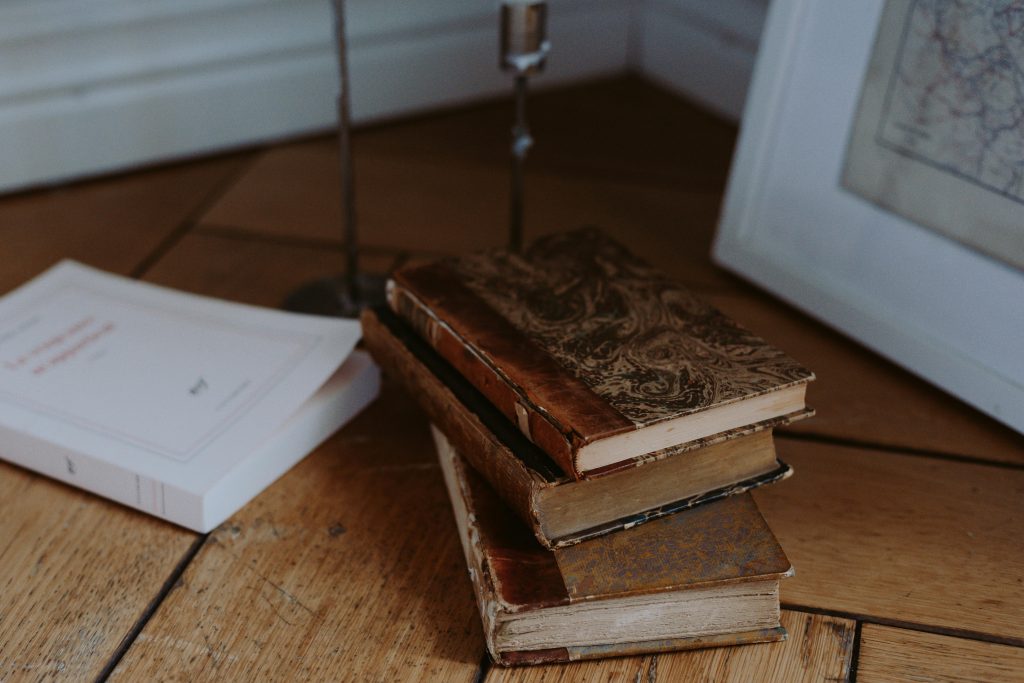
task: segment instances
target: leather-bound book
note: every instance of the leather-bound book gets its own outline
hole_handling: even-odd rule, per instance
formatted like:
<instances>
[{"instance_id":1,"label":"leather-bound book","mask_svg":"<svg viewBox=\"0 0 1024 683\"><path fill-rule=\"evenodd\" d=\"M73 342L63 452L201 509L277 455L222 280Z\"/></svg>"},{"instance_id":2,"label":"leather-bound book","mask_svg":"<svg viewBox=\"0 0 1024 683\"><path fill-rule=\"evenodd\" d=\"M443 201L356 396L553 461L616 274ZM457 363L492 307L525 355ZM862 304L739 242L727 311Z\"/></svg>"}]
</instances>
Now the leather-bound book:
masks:
<instances>
[{"instance_id":1,"label":"leather-bound book","mask_svg":"<svg viewBox=\"0 0 1024 683\"><path fill-rule=\"evenodd\" d=\"M438 453L475 591L489 653L501 665L534 664L777 640L786 637L779 621L779 581L792 572L791 565L748 493L661 518L645 525L551 552L541 547L484 482L460 457L440 431L434 430Z\"/></svg>"},{"instance_id":2,"label":"leather-bound book","mask_svg":"<svg viewBox=\"0 0 1024 683\"><path fill-rule=\"evenodd\" d=\"M797 419L810 413L804 402L806 384L814 375L791 358L672 281L594 228L537 239L522 255L497 249L399 269L389 284L388 304L570 476L576 478L666 449L778 418Z\"/></svg>"},{"instance_id":3,"label":"leather-bound book","mask_svg":"<svg viewBox=\"0 0 1024 683\"><path fill-rule=\"evenodd\" d=\"M429 417L531 530L540 544L549 548L562 547L639 524L781 479L790 473L790 468L776 459L772 436L772 420L673 448L594 473L586 479L576 480L564 472L554 460L525 437L505 416L394 313L384 307L365 311L362 318L363 338L366 346L387 375L399 381Z\"/></svg>"}]
</instances>

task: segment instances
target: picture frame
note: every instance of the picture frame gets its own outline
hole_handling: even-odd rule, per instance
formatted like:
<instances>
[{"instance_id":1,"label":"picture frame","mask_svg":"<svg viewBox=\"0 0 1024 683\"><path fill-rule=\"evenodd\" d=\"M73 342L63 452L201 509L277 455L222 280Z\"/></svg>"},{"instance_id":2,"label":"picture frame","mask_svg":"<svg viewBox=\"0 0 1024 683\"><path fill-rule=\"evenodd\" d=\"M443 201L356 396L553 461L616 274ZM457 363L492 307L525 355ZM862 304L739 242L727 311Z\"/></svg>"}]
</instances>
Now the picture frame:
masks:
<instances>
[{"instance_id":1,"label":"picture frame","mask_svg":"<svg viewBox=\"0 0 1024 683\"><path fill-rule=\"evenodd\" d=\"M841 175L864 80L885 0L838 3L821 0L773 0L762 39L713 252L715 262L773 293L1016 430L1024 433L1024 271L886 210L842 187Z\"/></svg>"}]
</instances>

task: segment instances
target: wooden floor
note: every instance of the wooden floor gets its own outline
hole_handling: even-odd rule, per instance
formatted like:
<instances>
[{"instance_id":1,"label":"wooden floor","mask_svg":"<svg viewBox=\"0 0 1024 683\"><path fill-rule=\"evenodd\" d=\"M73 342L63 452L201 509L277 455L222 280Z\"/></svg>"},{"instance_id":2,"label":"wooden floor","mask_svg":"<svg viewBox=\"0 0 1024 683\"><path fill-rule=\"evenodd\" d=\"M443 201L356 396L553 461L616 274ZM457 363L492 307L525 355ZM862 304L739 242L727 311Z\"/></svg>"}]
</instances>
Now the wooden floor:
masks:
<instances>
[{"instance_id":1,"label":"wooden floor","mask_svg":"<svg viewBox=\"0 0 1024 683\"><path fill-rule=\"evenodd\" d=\"M527 234L597 223L818 372L809 396L819 415L778 435L780 455L797 469L794 478L758 493L757 500L798 570L782 592L789 639L783 643L613 660L562 667L505 670L489 665L456 532L424 419L396 386L386 384L380 401L214 532L203 537L6 464L0 464L0 681L47 680L601 681L1024 681L1024 439L711 264L707 257L736 134L736 129L633 78L544 93L530 103L537 145L529 161ZM300 284L341 270L335 141L322 137L0 199L0 292L5 292L63 257L194 292L274 307ZM503 243L510 104L499 102L359 131L355 146L366 269L383 272L403 260Z\"/></svg>"}]
</instances>

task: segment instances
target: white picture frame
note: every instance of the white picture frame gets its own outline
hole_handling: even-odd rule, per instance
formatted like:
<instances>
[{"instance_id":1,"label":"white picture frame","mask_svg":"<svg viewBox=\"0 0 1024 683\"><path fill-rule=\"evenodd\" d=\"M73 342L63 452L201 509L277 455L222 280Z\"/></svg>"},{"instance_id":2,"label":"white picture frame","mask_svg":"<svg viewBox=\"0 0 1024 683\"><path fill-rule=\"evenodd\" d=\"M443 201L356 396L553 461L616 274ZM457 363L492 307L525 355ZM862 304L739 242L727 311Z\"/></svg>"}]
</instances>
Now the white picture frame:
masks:
<instances>
[{"instance_id":1,"label":"white picture frame","mask_svg":"<svg viewBox=\"0 0 1024 683\"><path fill-rule=\"evenodd\" d=\"M714 261L777 295L1020 432L1024 432L1024 272L887 211L841 187L840 178L850 133L884 1L773 0L763 36L713 252Z\"/></svg>"}]
</instances>

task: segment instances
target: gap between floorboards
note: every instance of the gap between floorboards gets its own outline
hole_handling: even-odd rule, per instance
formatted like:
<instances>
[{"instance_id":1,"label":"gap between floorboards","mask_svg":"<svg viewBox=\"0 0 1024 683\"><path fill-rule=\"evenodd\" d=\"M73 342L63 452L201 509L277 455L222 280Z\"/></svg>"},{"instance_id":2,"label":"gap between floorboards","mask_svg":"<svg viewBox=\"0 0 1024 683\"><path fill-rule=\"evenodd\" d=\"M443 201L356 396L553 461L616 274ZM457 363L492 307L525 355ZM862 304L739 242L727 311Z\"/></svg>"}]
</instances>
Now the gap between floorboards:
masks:
<instances>
[{"instance_id":1,"label":"gap between floorboards","mask_svg":"<svg viewBox=\"0 0 1024 683\"><path fill-rule=\"evenodd\" d=\"M108 680L114 670L169 594L178 584L187 568L205 543L209 534L204 534L197 537L183 555L161 588L117 647L111 657L95 679L96 683L103 683Z\"/></svg>"},{"instance_id":2,"label":"gap between floorboards","mask_svg":"<svg viewBox=\"0 0 1024 683\"><path fill-rule=\"evenodd\" d=\"M783 440L810 442L867 450L873 450L905 456L929 458L961 463L981 465L1024 472L1024 463L1016 463L968 455L961 455L926 449L875 443L849 438L809 432L797 432L780 429L776 431L776 437Z\"/></svg>"},{"instance_id":3,"label":"gap between floorboards","mask_svg":"<svg viewBox=\"0 0 1024 683\"><path fill-rule=\"evenodd\" d=\"M937 635L948 636L963 639L1024 648L1024 638L1018 638L985 633L981 632L926 624L922 623L830 609L788 603L782 602L781 607L786 610L846 619L864 623L898 628Z\"/></svg>"},{"instance_id":4,"label":"gap between floorboards","mask_svg":"<svg viewBox=\"0 0 1024 683\"><path fill-rule=\"evenodd\" d=\"M141 278L192 230L197 227L201 219L251 168L258 157L254 156L216 183L213 188L204 195L182 220L148 255L141 259L138 265L131 271L130 276L134 278Z\"/></svg>"}]
</instances>

